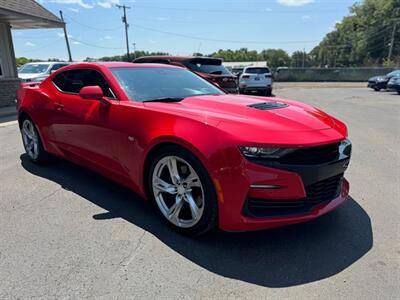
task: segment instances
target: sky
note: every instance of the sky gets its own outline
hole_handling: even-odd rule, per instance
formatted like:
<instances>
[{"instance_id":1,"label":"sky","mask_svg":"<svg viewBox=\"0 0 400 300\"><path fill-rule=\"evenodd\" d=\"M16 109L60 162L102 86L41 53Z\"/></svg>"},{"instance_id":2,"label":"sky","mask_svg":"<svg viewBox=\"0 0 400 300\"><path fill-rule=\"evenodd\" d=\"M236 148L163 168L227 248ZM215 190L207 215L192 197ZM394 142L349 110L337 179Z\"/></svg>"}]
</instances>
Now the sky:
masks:
<instances>
[{"instance_id":1,"label":"sky","mask_svg":"<svg viewBox=\"0 0 400 300\"><path fill-rule=\"evenodd\" d=\"M126 11L129 25L129 44L132 52L134 42L136 50L161 51L177 55L190 55L195 52L209 54L220 49L237 49L245 47L251 50L260 50L270 48L281 48L291 53L297 50L309 51L319 43L326 33L332 31L336 23L349 13L349 8L356 0L36 0L56 16L62 9L67 26L73 60L79 61L89 57L96 58L126 53L125 34L122 19L122 11L115 4L125 4L131 8ZM68 56L64 38L63 29L12 30L16 56L41 59L56 58L66 60Z\"/></svg>"}]
</instances>

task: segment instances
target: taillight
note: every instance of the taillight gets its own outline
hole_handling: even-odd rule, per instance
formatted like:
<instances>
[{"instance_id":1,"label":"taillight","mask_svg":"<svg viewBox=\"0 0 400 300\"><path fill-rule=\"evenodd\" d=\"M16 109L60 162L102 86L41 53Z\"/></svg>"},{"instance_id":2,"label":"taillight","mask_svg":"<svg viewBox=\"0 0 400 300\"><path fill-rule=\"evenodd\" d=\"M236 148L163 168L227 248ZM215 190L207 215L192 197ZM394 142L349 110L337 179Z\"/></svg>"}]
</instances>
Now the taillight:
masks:
<instances>
[{"instance_id":1,"label":"taillight","mask_svg":"<svg viewBox=\"0 0 400 300\"><path fill-rule=\"evenodd\" d=\"M250 78L250 76L248 75L244 75L240 78L247 79L245 78Z\"/></svg>"},{"instance_id":2,"label":"taillight","mask_svg":"<svg viewBox=\"0 0 400 300\"><path fill-rule=\"evenodd\" d=\"M272 78L272 75L271 74L267 74L266 76L265 74L265 78Z\"/></svg>"}]
</instances>

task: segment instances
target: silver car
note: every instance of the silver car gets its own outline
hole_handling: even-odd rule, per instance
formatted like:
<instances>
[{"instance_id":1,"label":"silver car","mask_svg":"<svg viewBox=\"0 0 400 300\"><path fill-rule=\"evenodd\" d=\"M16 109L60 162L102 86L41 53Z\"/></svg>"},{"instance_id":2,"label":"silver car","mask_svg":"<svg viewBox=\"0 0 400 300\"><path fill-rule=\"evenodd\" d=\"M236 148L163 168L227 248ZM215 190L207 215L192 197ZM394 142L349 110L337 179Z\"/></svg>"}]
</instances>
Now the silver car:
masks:
<instances>
[{"instance_id":1,"label":"silver car","mask_svg":"<svg viewBox=\"0 0 400 300\"><path fill-rule=\"evenodd\" d=\"M53 72L57 70L62 67L69 65L69 62L31 62L33 63L28 63L22 66L18 70L18 77L24 82L41 82L46 78Z\"/></svg>"},{"instance_id":2,"label":"silver car","mask_svg":"<svg viewBox=\"0 0 400 300\"><path fill-rule=\"evenodd\" d=\"M245 67L243 72L240 76L239 81L239 92L242 94L261 94L267 96L272 96L272 73L268 67Z\"/></svg>"}]
</instances>

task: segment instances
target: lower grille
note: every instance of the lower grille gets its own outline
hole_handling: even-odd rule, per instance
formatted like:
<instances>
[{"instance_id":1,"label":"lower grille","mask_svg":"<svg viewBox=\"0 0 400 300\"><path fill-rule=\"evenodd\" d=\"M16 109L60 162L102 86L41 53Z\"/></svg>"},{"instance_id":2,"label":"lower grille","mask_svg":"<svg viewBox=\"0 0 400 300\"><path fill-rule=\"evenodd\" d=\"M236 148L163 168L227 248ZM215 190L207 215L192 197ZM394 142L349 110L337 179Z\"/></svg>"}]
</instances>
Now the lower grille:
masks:
<instances>
[{"instance_id":1,"label":"lower grille","mask_svg":"<svg viewBox=\"0 0 400 300\"><path fill-rule=\"evenodd\" d=\"M326 203L332 200L338 196L341 189L343 178L343 174L342 174L320 181L310 185L305 188L307 197L305 199L295 200L279 200L259 199L249 198L245 203L243 211L245 215L258 218L267 217L280 217L305 214L321 203Z\"/></svg>"}]
</instances>

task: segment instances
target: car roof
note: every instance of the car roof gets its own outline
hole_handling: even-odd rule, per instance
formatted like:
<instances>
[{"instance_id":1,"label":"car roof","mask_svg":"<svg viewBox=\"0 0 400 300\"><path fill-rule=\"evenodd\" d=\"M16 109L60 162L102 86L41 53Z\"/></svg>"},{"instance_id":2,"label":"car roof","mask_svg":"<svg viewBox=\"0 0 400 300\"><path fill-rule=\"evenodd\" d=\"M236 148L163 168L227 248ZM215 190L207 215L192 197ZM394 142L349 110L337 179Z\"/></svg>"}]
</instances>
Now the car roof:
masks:
<instances>
[{"instance_id":1,"label":"car roof","mask_svg":"<svg viewBox=\"0 0 400 300\"><path fill-rule=\"evenodd\" d=\"M147 63L146 64L142 63L118 62L82 62L78 63L74 63L69 66L70 69L79 68L98 66L109 68L159 68L181 68L181 67L170 65L161 64Z\"/></svg>"},{"instance_id":2,"label":"car roof","mask_svg":"<svg viewBox=\"0 0 400 300\"><path fill-rule=\"evenodd\" d=\"M69 62L59 61L52 61L44 62L46 61L41 61L39 62L31 62L24 64L26 65L30 65L45 64L49 65L52 64L60 64L58 63L65 64L70 64Z\"/></svg>"},{"instance_id":3,"label":"car roof","mask_svg":"<svg viewBox=\"0 0 400 300\"><path fill-rule=\"evenodd\" d=\"M155 59L160 60L182 61L186 60L197 59L209 59L222 60L223 59L211 57L193 56L179 56L159 55L155 55L153 56L143 56L136 59L135 61L142 61Z\"/></svg>"}]
</instances>

